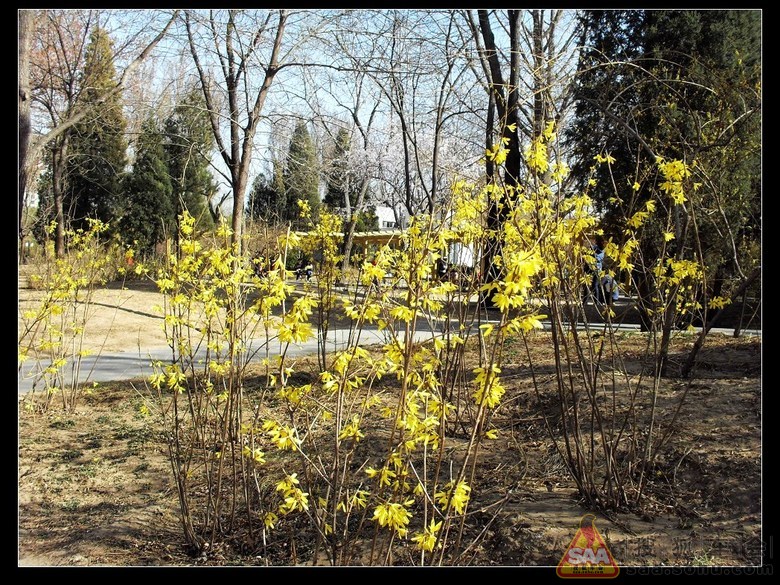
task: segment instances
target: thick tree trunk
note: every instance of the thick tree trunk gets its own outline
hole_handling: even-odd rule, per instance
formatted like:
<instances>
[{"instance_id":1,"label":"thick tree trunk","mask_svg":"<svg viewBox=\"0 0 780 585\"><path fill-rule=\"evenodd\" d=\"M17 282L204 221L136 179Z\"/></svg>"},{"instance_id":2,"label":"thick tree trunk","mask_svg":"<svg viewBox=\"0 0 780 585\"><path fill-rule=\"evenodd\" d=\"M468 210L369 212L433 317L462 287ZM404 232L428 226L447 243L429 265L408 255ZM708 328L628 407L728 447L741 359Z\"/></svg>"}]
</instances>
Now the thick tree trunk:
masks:
<instances>
[{"instance_id":1,"label":"thick tree trunk","mask_svg":"<svg viewBox=\"0 0 780 585\"><path fill-rule=\"evenodd\" d=\"M246 175L249 167L244 166L243 168L235 169L232 182L233 192L232 219L232 243L238 247L238 253L241 255L244 214L246 179ZM245 158L251 158L247 152Z\"/></svg>"},{"instance_id":2,"label":"thick tree trunk","mask_svg":"<svg viewBox=\"0 0 780 585\"><path fill-rule=\"evenodd\" d=\"M225 60L222 64L228 101L228 113L230 117L229 141L223 141L220 117L217 106L210 90L211 76L202 66L193 34L189 12L185 13L189 46L199 77L212 129L220 154L231 173L231 183L233 200L231 225L233 230L232 241L241 253L246 187L258 121L274 78L279 70L279 59L287 16L287 12L281 9L272 49L263 80L250 109L242 114L241 104L252 104L249 88L244 84L242 96L240 84L245 81L247 63L250 51L240 52L233 45L237 41L233 10L226 26L225 49ZM220 52L219 41L214 37L215 51ZM212 18L211 23L212 30L216 30L216 23ZM238 121L243 117L247 118L242 124ZM271 20L269 14L266 24Z\"/></svg>"},{"instance_id":3,"label":"thick tree trunk","mask_svg":"<svg viewBox=\"0 0 780 585\"><path fill-rule=\"evenodd\" d=\"M519 40L518 35L519 11L508 10L511 53L509 79L507 83L502 76L495 40L487 10L478 10L479 26L484 46L485 59L490 76L489 85L502 130L502 138L507 140L507 154L504 170L504 184L508 191L518 184L521 160L517 127L518 111L517 84L519 80ZM483 265L483 278L485 282L495 282L501 278L501 271L492 260L501 254L501 231L509 207L498 201L491 200L486 219L487 227L490 232L487 240ZM489 307L493 306L489 298L481 299Z\"/></svg>"},{"instance_id":4,"label":"thick tree trunk","mask_svg":"<svg viewBox=\"0 0 780 585\"><path fill-rule=\"evenodd\" d=\"M19 28L18 39L18 144L18 234L21 245L24 238L23 214L28 178L28 156L30 132L30 46L35 14L32 10L19 10L18 15L18 24ZM20 254L24 254L20 244Z\"/></svg>"}]
</instances>

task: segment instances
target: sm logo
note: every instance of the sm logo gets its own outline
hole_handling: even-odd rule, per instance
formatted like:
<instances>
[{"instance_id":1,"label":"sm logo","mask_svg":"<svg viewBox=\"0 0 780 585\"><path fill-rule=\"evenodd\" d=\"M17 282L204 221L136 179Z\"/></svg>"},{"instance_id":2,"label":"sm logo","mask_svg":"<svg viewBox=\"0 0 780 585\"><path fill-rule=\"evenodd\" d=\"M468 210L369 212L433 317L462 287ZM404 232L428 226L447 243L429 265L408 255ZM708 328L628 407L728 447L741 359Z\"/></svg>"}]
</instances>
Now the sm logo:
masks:
<instances>
[{"instance_id":1,"label":"sm logo","mask_svg":"<svg viewBox=\"0 0 780 585\"><path fill-rule=\"evenodd\" d=\"M611 554L604 540L596 528L594 522L595 516L588 514L582 518L579 529L563 556L556 570L557 575L562 578L615 578L619 573L619 568Z\"/></svg>"}]
</instances>

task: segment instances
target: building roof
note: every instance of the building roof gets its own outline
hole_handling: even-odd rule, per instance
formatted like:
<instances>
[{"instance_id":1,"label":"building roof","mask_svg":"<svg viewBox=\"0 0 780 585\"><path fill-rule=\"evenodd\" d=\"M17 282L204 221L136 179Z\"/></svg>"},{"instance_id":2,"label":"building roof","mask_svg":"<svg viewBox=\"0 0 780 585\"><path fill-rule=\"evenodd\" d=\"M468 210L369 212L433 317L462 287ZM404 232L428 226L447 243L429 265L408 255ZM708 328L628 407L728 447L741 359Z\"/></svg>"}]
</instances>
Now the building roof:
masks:
<instances>
[{"instance_id":1,"label":"building roof","mask_svg":"<svg viewBox=\"0 0 780 585\"><path fill-rule=\"evenodd\" d=\"M405 230L395 229L393 230L377 230L362 232L355 232L353 235L353 244L365 245L366 244L374 244L383 245L395 240L399 241ZM300 237L310 236L310 232L296 231L295 234ZM333 232L331 236L343 238L344 232Z\"/></svg>"}]
</instances>

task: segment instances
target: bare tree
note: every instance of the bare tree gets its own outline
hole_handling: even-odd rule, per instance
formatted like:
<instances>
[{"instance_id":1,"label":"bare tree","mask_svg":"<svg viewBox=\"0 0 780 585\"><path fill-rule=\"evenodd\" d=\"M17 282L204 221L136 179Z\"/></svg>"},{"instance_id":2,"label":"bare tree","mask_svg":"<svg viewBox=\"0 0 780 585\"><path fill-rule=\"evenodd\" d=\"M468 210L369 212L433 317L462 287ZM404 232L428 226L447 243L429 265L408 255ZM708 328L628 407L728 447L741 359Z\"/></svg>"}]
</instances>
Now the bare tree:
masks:
<instances>
[{"instance_id":1,"label":"bare tree","mask_svg":"<svg viewBox=\"0 0 780 585\"><path fill-rule=\"evenodd\" d=\"M443 155L446 145L458 142L446 130L455 119L473 115L473 107L464 105L473 83L469 77L472 71L465 56L470 39L457 34L456 13L452 11L420 11L412 14L395 11L383 17L387 20L377 34L384 40L379 44L382 67L370 70L373 78L388 100L398 124L398 140L402 148L403 204L410 216L422 212L431 213L440 204L443 173ZM460 136L465 140L459 149L452 149L457 157L457 169L459 173L469 166L470 152L475 162L480 149L463 149L470 141Z\"/></svg>"},{"instance_id":2,"label":"bare tree","mask_svg":"<svg viewBox=\"0 0 780 585\"><path fill-rule=\"evenodd\" d=\"M64 169L68 155L72 125L65 126L74 117L80 94L79 76L84 64L84 56L94 16L92 12L43 11L37 16L36 42L33 48L34 57L31 64L32 97L35 104L43 109L47 118L47 128L62 129L50 137L46 145L49 151L51 171L51 195L52 215L56 225L54 237L56 255L60 257L64 254L66 221L63 201L64 195ZM33 161L28 153L25 166L29 167Z\"/></svg>"},{"instance_id":3,"label":"bare tree","mask_svg":"<svg viewBox=\"0 0 780 585\"><path fill-rule=\"evenodd\" d=\"M233 241L240 246L247 185L258 124L273 81L279 70L283 38L288 15L284 10L267 12L259 15L253 12L235 10L221 11L210 10L207 16L195 11L185 11L185 18L188 43L200 80L218 150L229 171L232 200L232 219ZM214 81L218 73L223 86ZM253 82L260 78L259 85Z\"/></svg>"},{"instance_id":4,"label":"bare tree","mask_svg":"<svg viewBox=\"0 0 780 585\"><path fill-rule=\"evenodd\" d=\"M505 185L512 188L518 185L524 172L522 152L523 145L539 136L549 122L563 123L571 103L571 89L574 78L576 55L573 46L576 30L572 21L561 27L565 12L561 10L546 11L537 9L525 12L532 22L529 27L521 10L507 10L502 23L500 13L482 9L464 13L478 53L491 108L495 108L495 113L489 111L485 145L488 150L496 143L498 131L508 150L502 179ZM505 219L507 207L498 201L493 201L488 212L487 227L491 230L499 230ZM500 253L497 242L491 242L484 260L484 272L490 280L498 277L491 258ZM489 160L486 169L490 179L494 169ZM500 37L494 32L496 19L500 22ZM535 178L549 184L549 175ZM501 125L497 131L493 126L494 121ZM506 36L507 45L500 42Z\"/></svg>"},{"instance_id":5,"label":"bare tree","mask_svg":"<svg viewBox=\"0 0 780 585\"><path fill-rule=\"evenodd\" d=\"M358 193L353 209L349 195L345 193L346 226L343 248L342 273L346 273L349 266L351 253L358 216L364 208L372 179L378 172L376 156L373 150L373 127L380 108L380 95L371 91L370 82L365 63L376 50L375 39L368 39L368 47L362 45L363 39L359 39L353 34L345 34L351 27L338 27L325 41L331 48L334 59L345 59L341 68L346 71L346 77L324 85L320 88L337 107L343 110L349 118L348 126L351 131L352 144L358 144L360 148L350 148L347 164L353 184L350 189Z\"/></svg>"}]
</instances>

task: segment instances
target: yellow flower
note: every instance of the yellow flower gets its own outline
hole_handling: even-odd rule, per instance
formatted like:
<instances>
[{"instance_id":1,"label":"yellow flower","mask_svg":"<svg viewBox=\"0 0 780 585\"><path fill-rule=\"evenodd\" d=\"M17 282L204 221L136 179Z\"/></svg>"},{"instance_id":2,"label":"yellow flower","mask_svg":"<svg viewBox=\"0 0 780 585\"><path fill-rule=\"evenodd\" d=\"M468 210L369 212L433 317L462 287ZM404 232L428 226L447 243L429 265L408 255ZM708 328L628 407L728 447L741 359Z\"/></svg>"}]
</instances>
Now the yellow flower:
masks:
<instances>
[{"instance_id":1,"label":"yellow flower","mask_svg":"<svg viewBox=\"0 0 780 585\"><path fill-rule=\"evenodd\" d=\"M282 425L276 425L271 428L267 429L266 433L277 447L283 450L297 451L301 441L297 436L296 428L292 427L286 427Z\"/></svg>"},{"instance_id":2,"label":"yellow flower","mask_svg":"<svg viewBox=\"0 0 780 585\"><path fill-rule=\"evenodd\" d=\"M259 464L265 463L264 454L260 449L256 448L252 449L247 445L245 445L242 450L242 455L247 458Z\"/></svg>"},{"instance_id":3,"label":"yellow flower","mask_svg":"<svg viewBox=\"0 0 780 585\"><path fill-rule=\"evenodd\" d=\"M423 533L418 533L411 538L413 542L417 543L418 549L429 552L434 550L437 538L436 534L442 525L442 521L436 522L433 518Z\"/></svg>"},{"instance_id":4,"label":"yellow flower","mask_svg":"<svg viewBox=\"0 0 780 585\"><path fill-rule=\"evenodd\" d=\"M547 147L540 136L533 140L531 144L526 150L525 155L526 161L532 170L538 173L545 173L549 167L549 163L547 153Z\"/></svg>"},{"instance_id":5,"label":"yellow flower","mask_svg":"<svg viewBox=\"0 0 780 585\"><path fill-rule=\"evenodd\" d=\"M349 438L354 438L355 442L357 442L366 435L359 429L360 418L359 420L359 415L355 414L350 422L344 427L339 435L339 440L343 440Z\"/></svg>"},{"instance_id":6,"label":"yellow flower","mask_svg":"<svg viewBox=\"0 0 780 585\"><path fill-rule=\"evenodd\" d=\"M471 488L464 482L460 480L453 490L451 481L444 490L435 494L437 501L442 507L455 509L456 513L463 514L466 506L469 500L469 496Z\"/></svg>"},{"instance_id":7,"label":"yellow flower","mask_svg":"<svg viewBox=\"0 0 780 585\"><path fill-rule=\"evenodd\" d=\"M707 306L711 309L721 309L732 302L730 299L719 296L717 296L710 299Z\"/></svg>"},{"instance_id":8,"label":"yellow flower","mask_svg":"<svg viewBox=\"0 0 780 585\"><path fill-rule=\"evenodd\" d=\"M409 500L403 504L395 502L381 504L376 507L373 514L372 519L378 522L380 526L394 529L400 537L405 537L408 531L407 527L410 519L411 515L404 505L411 505L414 500Z\"/></svg>"}]
</instances>

